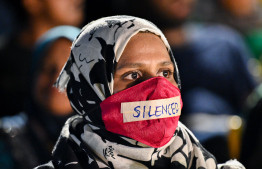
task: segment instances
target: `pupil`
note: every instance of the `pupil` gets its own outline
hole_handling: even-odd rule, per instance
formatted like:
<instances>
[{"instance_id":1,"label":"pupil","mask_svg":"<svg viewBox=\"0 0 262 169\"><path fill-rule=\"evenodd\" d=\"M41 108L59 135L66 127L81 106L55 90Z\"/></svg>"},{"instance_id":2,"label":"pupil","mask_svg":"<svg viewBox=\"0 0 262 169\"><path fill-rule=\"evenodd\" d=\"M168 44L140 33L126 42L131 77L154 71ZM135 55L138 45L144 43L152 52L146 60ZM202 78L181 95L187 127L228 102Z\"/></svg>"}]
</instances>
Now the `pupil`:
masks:
<instances>
[{"instance_id":1,"label":"pupil","mask_svg":"<svg viewBox=\"0 0 262 169\"><path fill-rule=\"evenodd\" d=\"M167 77L168 76L168 72L166 71L164 71L163 74L164 77Z\"/></svg>"},{"instance_id":2,"label":"pupil","mask_svg":"<svg viewBox=\"0 0 262 169\"><path fill-rule=\"evenodd\" d=\"M136 79L137 77L137 73L132 73L131 77L132 75L132 79Z\"/></svg>"}]
</instances>

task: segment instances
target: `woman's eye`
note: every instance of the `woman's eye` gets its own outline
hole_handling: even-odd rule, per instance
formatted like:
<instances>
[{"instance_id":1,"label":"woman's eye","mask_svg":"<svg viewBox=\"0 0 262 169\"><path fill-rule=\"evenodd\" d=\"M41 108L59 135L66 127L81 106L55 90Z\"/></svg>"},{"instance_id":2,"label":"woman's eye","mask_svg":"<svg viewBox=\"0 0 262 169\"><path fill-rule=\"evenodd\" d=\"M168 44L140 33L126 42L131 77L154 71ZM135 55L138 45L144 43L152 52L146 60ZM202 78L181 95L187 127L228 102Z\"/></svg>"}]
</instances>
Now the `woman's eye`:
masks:
<instances>
[{"instance_id":1,"label":"woman's eye","mask_svg":"<svg viewBox=\"0 0 262 169\"><path fill-rule=\"evenodd\" d=\"M135 80L139 78L140 78L140 76L138 72L132 72L128 74L125 76L125 79L131 80Z\"/></svg>"},{"instance_id":2,"label":"woman's eye","mask_svg":"<svg viewBox=\"0 0 262 169\"><path fill-rule=\"evenodd\" d=\"M160 76L162 76L168 78L170 75L171 74L173 73L169 70L164 70L160 72L159 75Z\"/></svg>"}]
</instances>

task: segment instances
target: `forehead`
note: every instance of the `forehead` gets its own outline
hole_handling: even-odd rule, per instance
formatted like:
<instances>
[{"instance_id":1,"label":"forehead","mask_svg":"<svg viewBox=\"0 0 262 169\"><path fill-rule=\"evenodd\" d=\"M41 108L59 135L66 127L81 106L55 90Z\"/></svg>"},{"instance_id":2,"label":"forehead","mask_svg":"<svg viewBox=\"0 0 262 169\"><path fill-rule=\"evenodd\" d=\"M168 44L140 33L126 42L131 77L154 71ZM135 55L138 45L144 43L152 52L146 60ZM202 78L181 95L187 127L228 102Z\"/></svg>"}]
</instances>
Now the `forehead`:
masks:
<instances>
[{"instance_id":1,"label":"forehead","mask_svg":"<svg viewBox=\"0 0 262 169\"><path fill-rule=\"evenodd\" d=\"M70 54L70 48L72 41L66 38L60 38L52 42L46 47L45 52L43 52L43 62L42 64L58 63L62 63L64 64L68 58Z\"/></svg>"},{"instance_id":2,"label":"forehead","mask_svg":"<svg viewBox=\"0 0 262 169\"><path fill-rule=\"evenodd\" d=\"M154 42L159 43L157 44L163 47L168 51L168 50L165 45L161 38L157 35L151 32L147 31L142 31L140 32L139 32L133 35L127 43L127 45L133 44L137 44L138 42L138 44L143 43L146 45L147 44L151 44L152 46L152 42Z\"/></svg>"},{"instance_id":3,"label":"forehead","mask_svg":"<svg viewBox=\"0 0 262 169\"><path fill-rule=\"evenodd\" d=\"M166 47L162 40L156 35L151 33L139 33L135 35L134 35L127 44L119 60L117 67L121 64L121 66L124 62L125 64L138 62L149 63L165 62L169 61L171 62L170 56Z\"/></svg>"},{"instance_id":4,"label":"forehead","mask_svg":"<svg viewBox=\"0 0 262 169\"><path fill-rule=\"evenodd\" d=\"M168 55L168 50L163 42L160 37L152 33L146 32L140 32L136 34L130 39L125 47L124 51L120 58L121 60L121 58L124 53L131 52L130 54L134 54L133 52L135 52L135 54L147 53L160 53L162 52Z\"/></svg>"}]
</instances>

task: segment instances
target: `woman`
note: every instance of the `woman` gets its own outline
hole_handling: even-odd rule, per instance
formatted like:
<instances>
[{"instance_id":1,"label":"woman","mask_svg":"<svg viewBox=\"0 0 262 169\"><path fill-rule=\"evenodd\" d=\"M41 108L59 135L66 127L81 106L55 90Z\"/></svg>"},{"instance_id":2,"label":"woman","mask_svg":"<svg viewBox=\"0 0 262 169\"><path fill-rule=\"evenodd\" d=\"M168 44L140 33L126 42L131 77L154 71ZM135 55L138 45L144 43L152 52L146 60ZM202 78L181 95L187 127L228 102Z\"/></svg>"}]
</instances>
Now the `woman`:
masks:
<instances>
[{"instance_id":1,"label":"woman","mask_svg":"<svg viewBox=\"0 0 262 169\"><path fill-rule=\"evenodd\" d=\"M84 27L78 37L73 43L69 60L59 77L56 85L61 90L66 89L71 105L75 112L80 114L69 119L66 123L52 155L52 159L49 163L37 168L138 168L206 168L210 169L217 168L216 160L209 152L205 150L189 130L182 124L178 120L181 112L182 102L179 89L181 85L176 64L167 41L161 31L152 23L143 19L129 16L114 16L100 19L91 23Z\"/></svg>"},{"instance_id":2,"label":"woman","mask_svg":"<svg viewBox=\"0 0 262 169\"><path fill-rule=\"evenodd\" d=\"M13 13L9 15L4 16L14 24L7 28L11 31L10 36L6 37L6 42L1 44L0 52L1 56L6 56L1 58L0 67L0 74L2 78L0 85L0 100L1 98L0 106L2 110L0 116L13 115L23 110L27 95L29 94L28 86L30 78L28 75L30 71L30 66L32 58L33 46L36 42L44 33L53 28L60 25L69 25L79 27L83 24L85 13L84 5L85 1L83 0L59 0L55 1L51 0L15 0L13 1L5 1L10 7ZM6 7L9 12L10 9ZM2 22L0 26L4 25Z\"/></svg>"},{"instance_id":3,"label":"woman","mask_svg":"<svg viewBox=\"0 0 262 169\"><path fill-rule=\"evenodd\" d=\"M70 54L70 47L73 41L79 33L80 29L70 26L60 26L52 29L45 33L37 42L34 49L33 62L31 69L31 85L27 88L30 88L30 95L28 99L27 106L24 112L14 116L4 117L0 119L0 132L1 136L0 145L0 158L5 160L0 160L0 168L4 168L9 169L13 168L26 169L34 167L43 163L50 159L50 154L64 124L69 117L73 115L73 111L66 95L58 91L53 85L60 72L67 60Z\"/></svg>"}]
</instances>

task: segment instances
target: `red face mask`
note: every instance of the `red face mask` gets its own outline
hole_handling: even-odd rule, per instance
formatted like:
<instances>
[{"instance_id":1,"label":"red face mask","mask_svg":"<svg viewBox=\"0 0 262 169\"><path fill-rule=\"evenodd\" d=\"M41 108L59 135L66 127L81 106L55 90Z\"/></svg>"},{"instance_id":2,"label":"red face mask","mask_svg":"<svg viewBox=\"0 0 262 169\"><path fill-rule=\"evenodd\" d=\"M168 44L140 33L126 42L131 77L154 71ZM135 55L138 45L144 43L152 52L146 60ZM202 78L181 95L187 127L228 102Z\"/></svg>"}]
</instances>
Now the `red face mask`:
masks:
<instances>
[{"instance_id":1,"label":"red face mask","mask_svg":"<svg viewBox=\"0 0 262 169\"><path fill-rule=\"evenodd\" d=\"M161 147L168 143L172 138L177 126L181 111L182 105L180 90L166 79L162 77L155 77L113 95L105 99L100 105L102 112L102 116L105 126L108 131L128 137L155 148Z\"/></svg>"}]
</instances>

